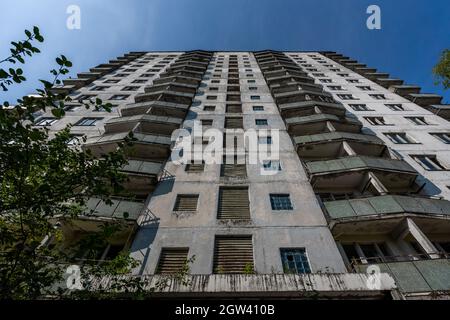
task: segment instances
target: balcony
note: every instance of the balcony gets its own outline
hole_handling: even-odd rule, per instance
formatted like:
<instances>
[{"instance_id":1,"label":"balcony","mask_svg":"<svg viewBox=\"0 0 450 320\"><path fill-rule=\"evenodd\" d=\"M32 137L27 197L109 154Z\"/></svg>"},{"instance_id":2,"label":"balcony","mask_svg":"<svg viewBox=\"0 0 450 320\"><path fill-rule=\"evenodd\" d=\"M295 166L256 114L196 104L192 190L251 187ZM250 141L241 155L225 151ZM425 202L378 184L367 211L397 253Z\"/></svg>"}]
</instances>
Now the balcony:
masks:
<instances>
[{"instance_id":1,"label":"balcony","mask_svg":"<svg viewBox=\"0 0 450 320\"><path fill-rule=\"evenodd\" d=\"M435 94L409 94L406 98L420 106L425 107L423 106L434 105L438 105L440 104L442 100L442 96Z\"/></svg>"},{"instance_id":2,"label":"balcony","mask_svg":"<svg viewBox=\"0 0 450 320\"><path fill-rule=\"evenodd\" d=\"M195 94L197 90L197 86L195 85L190 85L174 83L170 83L172 84L165 84L157 85L153 84L153 86L146 87L144 90L145 93L152 93L164 91L169 91L179 93Z\"/></svg>"},{"instance_id":3,"label":"balcony","mask_svg":"<svg viewBox=\"0 0 450 320\"><path fill-rule=\"evenodd\" d=\"M416 215L420 218L434 217L437 218L445 218L447 233L448 231L450 212L450 202L446 200L414 196L394 195L381 195L367 198L331 201L324 202L324 206L329 216L332 220L337 220L341 222L350 221L366 221L372 219L378 219L391 216L401 215L400 219L407 214ZM391 225L385 223L382 227L384 232L389 234L397 225L396 223ZM433 226L429 225L420 228L426 234ZM359 232L366 232L369 230L358 229ZM444 227L440 221L441 227Z\"/></svg>"},{"instance_id":4,"label":"balcony","mask_svg":"<svg viewBox=\"0 0 450 320\"><path fill-rule=\"evenodd\" d=\"M428 294L432 292L439 293L450 291L450 259L434 259L432 260L400 261L396 262L386 262L371 264L354 264L354 271L360 273L365 273L368 267L372 265L378 266L381 272L390 274L395 280L397 287L402 293L407 295L410 294Z\"/></svg>"},{"instance_id":5,"label":"balcony","mask_svg":"<svg viewBox=\"0 0 450 320\"><path fill-rule=\"evenodd\" d=\"M330 131L327 124L329 121L337 131L350 132L355 133L359 133L363 125L357 119L349 118L340 118L334 115L324 114L316 114L310 116L290 118L286 119L285 120L289 133L294 136L299 136L317 134L326 132Z\"/></svg>"},{"instance_id":6,"label":"balcony","mask_svg":"<svg viewBox=\"0 0 450 320\"><path fill-rule=\"evenodd\" d=\"M135 103L145 102L156 101L161 101L186 105L190 105L194 96L194 93L180 93L166 90L162 89L161 91L149 93L139 94L135 96Z\"/></svg>"},{"instance_id":7,"label":"balcony","mask_svg":"<svg viewBox=\"0 0 450 320\"><path fill-rule=\"evenodd\" d=\"M344 145L344 141L356 154L365 156L378 157L386 156L386 148L382 140L375 136L361 134L342 132L328 132L330 133L325 133L307 136L294 137L294 141L297 146L297 152L302 159L315 160L334 159L349 155L345 149Z\"/></svg>"},{"instance_id":8,"label":"balcony","mask_svg":"<svg viewBox=\"0 0 450 320\"><path fill-rule=\"evenodd\" d=\"M389 87L389 89L390 91L395 93L403 97L405 97L410 94L416 94L420 93L422 87L410 85L393 85Z\"/></svg>"},{"instance_id":9,"label":"balcony","mask_svg":"<svg viewBox=\"0 0 450 320\"><path fill-rule=\"evenodd\" d=\"M425 107L427 110L445 119L450 121L450 105L446 104L447 105L429 105Z\"/></svg>"},{"instance_id":10,"label":"balcony","mask_svg":"<svg viewBox=\"0 0 450 320\"><path fill-rule=\"evenodd\" d=\"M162 76L161 78L153 80L153 85L158 85L174 83L179 84L191 85L197 87L201 81L202 80L196 79L198 78L193 78L181 76L171 75L167 75L169 76Z\"/></svg>"},{"instance_id":11,"label":"balcony","mask_svg":"<svg viewBox=\"0 0 450 320\"><path fill-rule=\"evenodd\" d=\"M317 101L305 101L301 102L297 102L279 105L279 109L283 118L302 117L312 115L316 113L316 107L324 114L328 114L335 115L339 117L343 117L346 113L345 107L339 103L333 103Z\"/></svg>"},{"instance_id":12,"label":"balcony","mask_svg":"<svg viewBox=\"0 0 450 320\"><path fill-rule=\"evenodd\" d=\"M374 68L364 67L358 67L353 70L356 72L364 75L370 73L376 73L377 71L378 70Z\"/></svg>"},{"instance_id":13,"label":"balcony","mask_svg":"<svg viewBox=\"0 0 450 320\"><path fill-rule=\"evenodd\" d=\"M123 132L130 132L130 131L148 134L157 134L161 135L170 136L174 130L178 129L183 121L179 118L174 118L149 115L143 114L145 115L140 115L124 117L114 118L108 121L105 125L105 134L111 134Z\"/></svg>"},{"instance_id":14,"label":"balcony","mask_svg":"<svg viewBox=\"0 0 450 320\"><path fill-rule=\"evenodd\" d=\"M165 161L170 154L171 138L166 136L150 135L139 133L134 134L135 141L133 141L133 145L127 150L128 155L134 159ZM124 133L120 133L89 138L83 147L90 150L94 156L99 157L103 155L116 150L119 143L123 143L128 135L128 131Z\"/></svg>"},{"instance_id":15,"label":"balcony","mask_svg":"<svg viewBox=\"0 0 450 320\"><path fill-rule=\"evenodd\" d=\"M321 85L317 84L300 83L294 82L295 83L280 85L272 85L271 88L272 93L276 96L280 94L291 92L303 91L307 91L320 93L323 91L323 87Z\"/></svg>"},{"instance_id":16,"label":"balcony","mask_svg":"<svg viewBox=\"0 0 450 320\"><path fill-rule=\"evenodd\" d=\"M112 199L112 205L105 204L101 199L95 198L91 198L86 205L86 214L84 215L85 219L90 220L94 220L123 219L124 221L128 221L135 222L139 216L144 208L144 203L139 201L133 201L122 198ZM92 214L89 212L93 211ZM83 215L81 218L83 219Z\"/></svg>"},{"instance_id":17,"label":"balcony","mask_svg":"<svg viewBox=\"0 0 450 320\"><path fill-rule=\"evenodd\" d=\"M401 85L405 82L403 80L399 79L381 78L377 78L379 79L373 80L380 85L385 88L388 88L395 85Z\"/></svg>"},{"instance_id":18,"label":"balcony","mask_svg":"<svg viewBox=\"0 0 450 320\"><path fill-rule=\"evenodd\" d=\"M362 156L348 156L343 158L331 160L307 162L305 165L310 177L310 181L315 190L338 190L361 189L364 185L367 179L367 172L373 172L383 185L390 190L410 190L413 185L418 174L409 164L402 160L387 159L383 158Z\"/></svg>"},{"instance_id":19,"label":"balcony","mask_svg":"<svg viewBox=\"0 0 450 320\"><path fill-rule=\"evenodd\" d=\"M277 103L281 105L290 103L308 101L322 101L331 103L335 103L335 101L330 93L324 92L318 92L305 90L295 91L276 94L273 95Z\"/></svg>"},{"instance_id":20,"label":"balcony","mask_svg":"<svg viewBox=\"0 0 450 320\"><path fill-rule=\"evenodd\" d=\"M306 76L299 76L286 75L278 77L271 79L266 79L269 86L271 88L288 84L293 83L291 82L298 83L304 83L313 84L315 83L313 78L310 78L305 75Z\"/></svg>"},{"instance_id":21,"label":"balcony","mask_svg":"<svg viewBox=\"0 0 450 320\"><path fill-rule=\"evenodd\" d=\"M174 103L167 102L161 101L150 101L152 102L147 102L128 104L124 108L120 109L121 116L125 117L146 114L158 116L164 116L178 118L184 118L190 106L190 105Z\"/></svg>"},{"instance_id":22,"label":"balcony","mask_svg":"<svg viewBox=\"0 0 450 320\"><path fill-rule=\"evenodd\" d=\"M123 187L124 187L127 194L131 193L134 196L140 199L145 199L152 192L153 192L158 182L158 176L161 171L163 166L161 162L154 162L138 160L129 160L127 165L124 166L121 170L121 172L126 173L128 178L126 182L123 183Z\"/></svg>"},{"instance_id":23,"label":"balcony","mask_svg":"<svg viewBox=\"0 0 450 320\"><path fill-rule=\"evenodd\" d=\"M365 77L373 81L375 81L377 79L383 79L389 78L389 74L387 73L375 72L373 73L367 73L366 72Z\"/></svg>"}]
</instances>

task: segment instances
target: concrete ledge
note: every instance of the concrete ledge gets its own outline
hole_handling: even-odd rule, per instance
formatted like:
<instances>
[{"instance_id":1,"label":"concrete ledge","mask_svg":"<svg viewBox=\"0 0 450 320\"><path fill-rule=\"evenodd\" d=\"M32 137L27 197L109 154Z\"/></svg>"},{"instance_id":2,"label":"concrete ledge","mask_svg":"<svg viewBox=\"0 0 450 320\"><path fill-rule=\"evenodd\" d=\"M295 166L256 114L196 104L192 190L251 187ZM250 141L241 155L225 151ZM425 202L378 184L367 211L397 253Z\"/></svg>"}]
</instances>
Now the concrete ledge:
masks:
<instances>
[{"instance_id":1,"label":"concrete ledge","mask_svg":"<svg viewBox=\"0 0 450 320\"><path fill-rule=\"evenodd\" d=\"M146 287L150 292L160 280L168 279L168 284L164 289L151 292L152 296L183 297L200 297L204 298L223 297L263 297L274 298L278 297L311 298L317 297L370 298L376 297L381 298L396 288L394 279L386 273L380 273L379 286L375 288L369 285L370 281L368 273L346 273L344 274L294 274L236 275L191 275L187 277L187 285L182 284L179 280L158 275L150 275L142 277L147 281ZM112 278L104 278L94 283L94 290L108 285Z\"/></svg>"}]
</instances>

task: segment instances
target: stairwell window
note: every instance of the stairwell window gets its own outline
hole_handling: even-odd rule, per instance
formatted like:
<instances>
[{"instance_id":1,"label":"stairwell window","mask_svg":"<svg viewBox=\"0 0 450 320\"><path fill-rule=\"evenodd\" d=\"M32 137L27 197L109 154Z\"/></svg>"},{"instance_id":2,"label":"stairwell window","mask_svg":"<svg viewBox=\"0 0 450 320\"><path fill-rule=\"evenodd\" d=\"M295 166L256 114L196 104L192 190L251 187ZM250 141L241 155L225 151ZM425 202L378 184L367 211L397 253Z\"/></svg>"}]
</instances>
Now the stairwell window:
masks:
<instances>
[{"instance_id":1,"label":"stairwell window","mask_svg":"<svg viewBox=\"0 0 450 320\"><path fill-rule=\"evenodd\" d=\"M424 117L406 117L404 118L411 122L415 124L416 125L429 125L429 124L425 119Z\"/></svg>"},{"instance_id":2,"label":"stairwell window","mask_svg":"<svg viewBox=\"0 0 450 320\"><path fill-rule=\"evenodd\" d=\"M95 126L97 122L103 119L104 118L86 117L81 119L73 125L77 126Z\"/></svg>"},{"instance_id":3,"label":"stairwell window","mask_svg":"<svg viewBox=\"0 0 450 320\"><path fill-rule=\"evenodd\" d=\"M450 133L429 133L433 136L442 142L446 144L450 144Z\"/></svg>"},{"instance_id":4,"label":"stairwell window","mask_svg":"<svg viewBox=\"0 0 450 320\"><path fill-rule=\"evenodd\" d=\"M376 126L384 125L388 125L383 117L364 117L365 120L370 124Z\"/></svg>"},{"instance_id":5,"label":"stairwell window","mask_svg":"<svg viewBox=\"0 0 450 320\"><path fill-rule=\"evenodd\" d=\"M384 133L393 143L398 144L418 144L418 142L413 139L406 134L407 133L399 132L392 132L388 133Z\"/></svg>"},{"instance_id":6,"label":"stairwell window","mask_svg":"<svg viewBox=\"0 0 450 320\"><path fill-rule=\"evenodd\" d=\"M252 100L260 100L260 96L256 95L253 95L249 98Z\"/></svg>"},{"instance_id":7,"label":"stairwell window","mask_svg":"<svg viewBox=\"0 0 450 320\"><path fill-rule=\"evenodd\" d=\"M210 112L215 111L215 106L214 106L209 105L205 106L203 110L205 111L209 111Z\"/></svg>"},{"instance_id":8,"label":"stairwell window","mask_svg":"<svg viewBox=\"0 0 450 320\"><path fill-rule=\"evenodd\" d=\"M208 95L206 98L208 100L217 100L217 96Z\"/></svg>"},{"instance_id":9,"label":"stairwell window","mask_svg":"<svg viewBox=\"0 0 450 320\"><path fill-rule=\"evenodd\" d=\"M252 109L253 107L253 111L264 111L264 106L253 106Z\"/></svg>"},{"instance_id":10,"label":"stairwell window","mask_svg":"<svg viewBox=\"0 0 450 320\"><path fill-rule=\"evenodd\" d=\"M403 108L402 104L385 104L385 106L394 111L405 111L404 106Z\"/></svg>"},{"instance_id":11,"label":"stairwell window","mask_svg":"<svg viewBox=\"0 0 450 320\"><path fill-rule=\"evenodd\" d=\"M293 207L290 199L290 195L288 194L270 194L270 201L272 210L278 211L285 210L293 210Z\"/></svg>"},{"instance_id":12,"label":"stairwell window","mask_svg":"<svg viewBox=\"0 0 450 320\"><path fill-rule=\"evenodd\" d=\"M350 107L355 111L373 111L373 109L371 109L365 104L349 104Z\"/></svg>"},{"instance_id":13,"label":"stairwell window","mask_svg":"<svg viewBox=\"0 0 450 320\"><path fill-rule=\"evenodd\" d=\"M293 274L304 274L311 273L311 269L309 263L305 248L281 248L280 251L283 268L284 273Z\"/></svg>"},{"instance_id":14,"label":"stairwell window","mask_svg":"<svg viewBox=\"0 0 450 320\"><path fill-rule=\"evenodd\" d=\"M278 160L263 160L262 164L264 171L282 171L281 162Z\"/></svg>"},{"instance_id":15,"label":"stairwell window","mask_svg":"<svg viewBox=\"0 0 450 320\"><path fill-rule=\"evenodd\" d=\"M436 156L437 155L412 155L410 156L426 170L429 171L442 171L447 170L438 160Z\"/></svg>"}]
</instances>

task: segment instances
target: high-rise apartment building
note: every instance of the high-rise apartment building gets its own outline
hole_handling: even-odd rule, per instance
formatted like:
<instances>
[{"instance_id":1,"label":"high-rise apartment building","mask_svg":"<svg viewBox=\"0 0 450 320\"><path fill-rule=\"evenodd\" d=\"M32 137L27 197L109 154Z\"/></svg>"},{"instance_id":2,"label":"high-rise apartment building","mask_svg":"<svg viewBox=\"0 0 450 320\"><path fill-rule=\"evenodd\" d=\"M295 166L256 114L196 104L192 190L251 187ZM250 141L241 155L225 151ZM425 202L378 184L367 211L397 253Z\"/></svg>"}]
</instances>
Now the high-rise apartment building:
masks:
<instances>
[{"instance_id":1,"label":"high-rise apartment building","mask_svg":"<svg viewBox=\"0 0 450 320\"><path fill-rule=\"evenodd\" d=\"M90 199L87 210L94 210L94 215L62 225L68 248L107 219L121 219L127 228L106 247L99 259L109 259L126 247L140 264L133 273L155 279L178 272L189 258L191 280L188 285L170 286L163 294L169 296L199 297L204 296L283 297L424 298L440 294L445 296L450 290L450 128L448 106L442 105L440 96L419 93L419 89L334 52L213 52L200 50L187 52L135 52L101 65L66 81L58 90L69 91L74 101L67 104L66 116L58 120L45 113L35 123L56 131L71 123L73 136L87 136L85 147L97 155L113 150L132 131L134 135L133 151L128 154L129 164L122 169L128 175L127 194L117 195L111 207L96 199ZM171 149L177 143L170 137L177 128L194 135L192 143L201 147L192 154L201 154L214 140L205 135L193 134L198 123L203 131L218 132L225 137L219 163L210 163L201 158L181 164L171 160ZM278 151L279 157L250 161L253 152L246 143L249 131L255 135L254 145ZM98 97L114 105L112 113L85 109L78 101Z\"/></svg>"}]
</instances>

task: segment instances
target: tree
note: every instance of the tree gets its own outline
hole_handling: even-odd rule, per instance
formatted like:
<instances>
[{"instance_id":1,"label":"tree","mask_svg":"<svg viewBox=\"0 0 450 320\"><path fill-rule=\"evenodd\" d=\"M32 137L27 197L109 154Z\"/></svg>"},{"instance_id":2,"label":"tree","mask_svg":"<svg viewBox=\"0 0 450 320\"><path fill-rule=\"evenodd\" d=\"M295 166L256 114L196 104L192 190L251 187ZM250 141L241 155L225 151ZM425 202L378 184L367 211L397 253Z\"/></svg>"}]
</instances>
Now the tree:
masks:
<instances>
[{"instance_id":1,"label":"tree","mask_svg":"<svg viewBox=\"0 0 450 320\"><path fill-rule=\"evenodd\" d=\"M57 68L50 71L52 77L52 81L40 80L43 87L37 90L40 96L24 97L18 100L13 108L5 101L0 110L0 299L34 299L46 294L51 286L61 279L67 258L58 248L50 248L41 244L46 237L60 238L60 232L55 226L55 219L63 217L75 218L83 213L87 200L92 197L98 197L107 203L111 203L111 196L123 191L122 184L127 177L119 170L126 164L126 147L133 142L131 137L115 151L98 158L80 147L81 141L74 147L68 144L72 138L69 126L53 137L49 137L48 130L33 127L34 115L37 110L50 110L56 118L64 115L65 102L70 101L70 97L64 93L54 93L53 87L61 83L60 76L67 74L72 64L64 55L56 58ZM33 31L25 30L26 39L18 42L12 42L11 55L0 61L0 64L24 64L26 58L40 52L33 43L45 41L36 26ZM5 69L0 68L0 87L5 91L12 85L16 85L26 81L22 69L10 67ZM105 273L128 272L131 263L126 252L117 259L123 262L114 269L114 262L105 266ZM91 107L111 110L111 105L102 103L100 99L84 104L87 108Z\"/></svg>"},{"instance_id":2,"label":"tree","mask_svg":"<svg viewBox=\"0 0 450 320\"><path fill-rule=\"evenodd\" d=\"M442 85L444 88L446 90L450 88L450 49L446 49L442 52L440 60L433 69L433 73L436 79L436 84L438 85Z\"/></svg>"}]
</instances>

